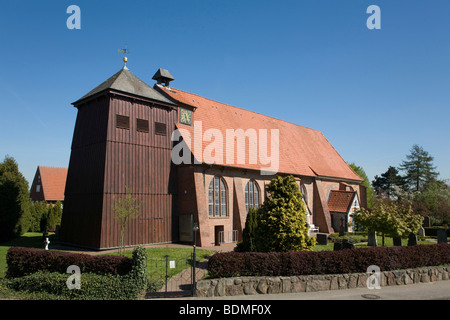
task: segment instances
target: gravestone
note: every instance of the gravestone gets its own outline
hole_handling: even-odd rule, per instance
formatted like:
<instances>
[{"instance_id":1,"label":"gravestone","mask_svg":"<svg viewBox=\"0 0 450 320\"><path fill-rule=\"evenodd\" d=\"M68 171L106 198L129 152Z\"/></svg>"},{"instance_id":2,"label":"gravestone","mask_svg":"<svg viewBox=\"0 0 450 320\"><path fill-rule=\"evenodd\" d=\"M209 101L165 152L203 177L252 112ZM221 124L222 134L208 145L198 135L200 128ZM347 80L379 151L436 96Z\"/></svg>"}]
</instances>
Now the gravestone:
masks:
<instances>
[{"instance_id":1,"label":"gravestone","mask_svg":"<svg viewBox=\"0 0 450 320\"><path fill-rule=\"evenodd\" d=\"M344 249L353 249L354 247L354 245L351 240L347 239L343 239L341 240L337 240L334 244L333 250L336 251Z\"/></svg>"},{"instance_id":2,"label":"gravestone","mask_svg":"<svg viewBox=\"0 0 450 320\"><path fill-rule=\"evenodd\" d=\"M374 231L368 231L368 246L377 246L377 241L376 232Z\"/></svg>"},{"instance_id":3,"label":"gravestone","mask_svg":"<svg viewBox=\"0 0 450 320\"><path fill-rule=\"evenodd\" d=\"M406 245L411 246L417 245L417 237L414 233L410 233L408 237L408 244Z\"/></svg>"},{"instance_id":4,"label":"gravestone","mask_svg":"<svg viewBox=\"0 0 450 320\"><path fill-rule=\"evenodd\" d=\"M345 249L352 249L354 248L354 244L348 239L343 239L342 244L342 248Z\"/></svg>"},{"instance_id":5,"label":"gravestone","mask_svg":"<svg viewBox=\"0 0 450 320\"><path fill-rule=\"evenodd\" d=\"M422 226L425 227L431 227L431 223L430 218L431 217L425 216L424 215L423 220Z\"/></svg>"},{"instance_id":6,"label":"gravestone","mask_svg":"<svg viewBox=\"0 0 450 320\"><path fill-rule=\"evenodd\" d=\"M437 231L437 235L438 243L445 243L449 242L447 240L447 234L445 229L438 229Z\"/></svg>"},{"instance_id":7,"label":"gravestone","mask_svg":"<svg viewBox=\"0 0 450 320\"><path fill-rule=\"evenodd\" d=\"M420 237L425 237L425 229L422 227L420 227L418 233Z\"/></svg>"},{"instance_id":8,"label":"gravestone","mask_svg":"<svg viewBox=\"0 0 450 320\"><path fill-rule=\"evenodd\" d=\"M396 246L400 246L402 245L402 241L401 237L393 237L393 245Z\"/></svg>"},{"instance_id":9,"label":"gravestone","mask_svg":"<svg viewBox=\"0 0 450 320\"><path fill-rule=\"evenodd\" d=\"M316 238L318 244L321 245L327 245L328 243L328 235L324 233L317 233Z\"/></svg>"}]
</instances>

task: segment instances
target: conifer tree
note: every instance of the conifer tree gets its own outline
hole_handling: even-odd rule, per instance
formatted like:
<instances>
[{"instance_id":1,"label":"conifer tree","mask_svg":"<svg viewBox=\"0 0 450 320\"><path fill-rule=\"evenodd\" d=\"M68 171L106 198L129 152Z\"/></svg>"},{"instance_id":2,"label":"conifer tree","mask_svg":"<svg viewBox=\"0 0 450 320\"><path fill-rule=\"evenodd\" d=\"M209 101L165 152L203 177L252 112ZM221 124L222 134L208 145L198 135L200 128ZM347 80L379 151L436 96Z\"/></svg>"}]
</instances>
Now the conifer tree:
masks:
<instances>
[{"instance_id":1,"label":"conifer tree","mask_svg":"<svg viewBox=\"0 0 450 320\"><path fill-rule=\"evenodd\" d=\"M31 203L29 195L28 183L24 177L19 171L18 165L14 158L6 156L4 160L0 165L0 241L5 241L22 234L28 231L31 225Z\"/></svg>"},{"instance_id":2,"label":"conifer tree","mask_svg":"<svg viewBox=\"0 0 450 320\"><path fill-rule=\"evenodd\" d=\"M257 239L255 243L257 251L269 252L273 251L277 252L281 252L305 250L312 250L315 244L315 239L308 236L308 228L306 224L306 209L302 200L302 196L298 186L293 176L282 177L278 176L271 181L267 188L268 196L259 211L258 217L256 237Z\"/></svg>"},{"instance_id":3,"label":"conifer tree","mask_svg":"<svg viewBox=\"0 0 450 320\"><path fill-rule=\"evenodd\" d=\"M254 208L249 208L249 211L246 220L245 227L243 231L243 238L241 246L241 250L245 252L252 252L256 251L256 232L258 224L257 220L258 216L258 209Z\"/></svg>"},{"instance_id":4,"label":"conifer tree","mask_svg":"<svg viewBox=\"0 0 450 320\"><path fill-rule=\"evenodd\" d=\"M404 179L400 175L397 169L393 166L389 166L388 170L380 175L382 176L376 175L372 183L373 187L375 188L375 192L380 196L384 193L386 195L388 200L397 197L396 192L396 187L404 188Z\"/></svg>"},{"instance_id":5,"label":"conifer tree","mask_svg":"<svg viewBox=\"0 0 450 320\"><path fill-rule=\"evenodd\" d=\"M406 172L405 179L406 182L409 186L411 190L418 192L422 191L425 184L438 176L438 174L435 170L436 168L433 164L433 157L426 151L421 147L417 145L413 145L412 149L410 150L410 154L406 156L407 160L402 162L400 169Z\"/></svg>"}]
</instances>

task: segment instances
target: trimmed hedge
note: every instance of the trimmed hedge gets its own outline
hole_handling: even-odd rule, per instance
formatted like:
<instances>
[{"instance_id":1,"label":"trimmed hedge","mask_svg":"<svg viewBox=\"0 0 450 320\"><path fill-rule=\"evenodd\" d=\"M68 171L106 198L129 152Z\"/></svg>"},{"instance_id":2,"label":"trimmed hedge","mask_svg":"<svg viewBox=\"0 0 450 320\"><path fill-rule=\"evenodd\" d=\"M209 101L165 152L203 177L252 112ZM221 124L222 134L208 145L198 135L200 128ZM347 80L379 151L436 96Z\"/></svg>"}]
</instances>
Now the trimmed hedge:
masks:
<instances>
[{"instance_id":1,"label":"trimmed hedge","mask_svg":"<svg viewBox=\"0 0 450 320\"><path fill-rule=\"evenodd\" d=\"M64 299L95 300L136 299L140 297L146 288L147 281L146 276L146 251L141 247L137 247L133 252L133 258L129 259L131 262L131 267L128 273L123 275L113 274L98 274L90 272L81 273L80 277L81 283L80 289L73 289L71 290L67 288L67 281L70 276L70 274L44 270L40 270L36 272L20 277L8 279L7 286L11 289L19 291L38 293L46 293L56 295L60 298Z\"/></svg>"},{"instance_id":2,"label":"trimmed hedge","mask_svg":"<svg viewBox=\"0 0 450 320\"><path fill-rule=\"evenodd\" d=\"M67 269L70 265L75 265L79 266L82 273L89 272L99 274L103 274L124 275L130 272L132 267L132 259L127 257L113 256L93 256L85 254L81 254L55 251L32 248L16 247L12 247L8 250L6 258L8 267L6 275L7 278L21 277L27 275L40 271L47 271L52 272L65 273Z\"/></svg>"},{"instance_id":3,"label":"trimmed hedge","mask_svg":"<svg viewBox=\"0 0 450 320\"><path fill-rule=\"evenodd\" d=\"M437 226L439 227L426 227L424 228L425 232L425 235L428 236L437 237L437 234L438 230L445 230L448 238L449 236L450 238L450 230L449 228L445 228L441 226Z\"/></svg>"},{"instance_id":4,"label":"trimmed hedge","mask_svg":"<svg viewBox=\"0 0 450 320\"><path fill-rule=\"evenodd\" d=\"M349 249L337 251L320 251L316 252L306 251L280 253L230 252L216 253L209 259L208 266L209 275L213 278L243 276L286 276L328 274L357 273L366 272L369 265L378 265L382 271L440 265L450 263L450 244L437 244L435 245L420 245L404 247L378 247Z\"/></svg>"}]
</instances>

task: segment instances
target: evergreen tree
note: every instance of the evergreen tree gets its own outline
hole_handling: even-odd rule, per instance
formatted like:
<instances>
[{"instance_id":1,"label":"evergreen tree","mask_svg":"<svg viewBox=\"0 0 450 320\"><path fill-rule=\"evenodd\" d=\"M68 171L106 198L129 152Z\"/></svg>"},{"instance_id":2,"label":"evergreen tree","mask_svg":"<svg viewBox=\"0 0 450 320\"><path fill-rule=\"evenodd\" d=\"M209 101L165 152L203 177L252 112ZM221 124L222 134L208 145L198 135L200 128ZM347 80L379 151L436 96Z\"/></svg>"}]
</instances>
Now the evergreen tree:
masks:
<instances>
[{"instance_id":1,"label":"evergreen tree","mask_svg":"<svg viewBox=\"0 0 450 320\"><path fill-rule=\"evenodd\" d=\"M28 182L19 171L18 165L14 158L6 156L4 160L0 165L0 241L5 241L22 234L28 231L31 225L31 202L29 196Z\"/></svg>"},{"instance_id":2,"label":"evergreen tree","mask_svg":"<svg viewBox=\"0 0 450 320\"><path fill-rule=\"evenodd\" d=\"M43 217L46 213L47 209L46 205L38 201L35 202L31 204L31 222L30 231L33 232L40 232L41 230L41 221Z\"/></svg>"},{"instance_id":3,"label":"evergreen tree","mask_svg":"<svg viewBox=\"0 0 450 320\"><path fill-rule=\"evenodd\" d=\"M315 239L308 236L308 228L306 224L306 209L302 200L302 196L298 186L293 176L282 177L278 176L267 186L267 190L270 195L265 201L259 210L256 237L257 239L255 243L257 251L270 252L268 251L282 252L304 250L312 250L315 244Z\"/></svg>"},{"instance_id":4,"label":"evergreen tree","mask_svg":"<svg viewBox=\"0 0 450 320\"><path fill-rule=\"evenodd\" d=\"M51 209L50 205L45 201L41 203L41 214L40 225L39 230L44 233L49 231L48 230L50 229L49 224L50 209Z\"/></svg>"},{"instance_id":5,"label":"evergreen tree","mask_svg":"<svg viewBox=\"0 0 450 320\"><path fill-rule=\"evenodd\" d=\"M57 227L56 226L61 224L62 212L62 206L60 201L56 201L55 205L51 206L48 215L48 230L53 230Z\"/></svg>"},{"instance_id":6,"label":"evergreen tree","mask_svg":"<svg viewBox=\"0 0 450 320\"><path fill-rule=\"evenodd\" d=\"M258 218L258 209L254 208L249 208L249 211L246 220L245 227L243 231L243 237L242 244L240 244L240 250L246 252L252 252L256 251L256 232L258 224L257 220Z\"/></svg>"},{"instance_id":7,"label":"evergreen tree","mask_svg":"<svg viewBox=\"0 0 450 320\"><path fill-rule=\"evenodd\" d=\"M412 190L418 192L422 191L425 184L438 176L438 173L434 170L437 168L433 166L433 157L426 151L421 147L417 145L413 145L412 149L410 150L410 154L406 156L407 160L402 162L400 169L406 172L405 178L404 177L408 187Z\"/></svg>"},{"instance_id":8,"label":"evergreen tree","mask_svg":"<svg viewBox=\"0 0 450 320\"><path fill-rule=\"evenodd\" d=\"M380 176L376 175L374 180L373 180L372 184L378 196L386 195L389 200L397 196L396 191L397 187L404 188L404 180L401 176L396 168L392 166L389 166L388 170Z\"/></svg>"}]
</instances>

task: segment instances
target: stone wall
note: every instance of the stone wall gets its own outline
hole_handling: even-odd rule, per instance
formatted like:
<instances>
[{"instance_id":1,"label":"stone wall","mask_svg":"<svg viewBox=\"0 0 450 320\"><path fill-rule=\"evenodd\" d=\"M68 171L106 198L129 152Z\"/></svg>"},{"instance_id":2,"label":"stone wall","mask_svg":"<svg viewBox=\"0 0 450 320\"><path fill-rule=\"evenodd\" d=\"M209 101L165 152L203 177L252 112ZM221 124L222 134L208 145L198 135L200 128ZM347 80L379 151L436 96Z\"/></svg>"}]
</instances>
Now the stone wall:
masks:
<instances>
[{"instance_id":1,"label":"stone wall","mask_svg":"<svg viewBox=\"0 0 450 320\"><path fill-rule=\"evenodd\" d=\"M363 288L367 287L367 280L370 274L366 273L356 273L354 274L305 275L304 276L276 277L239 277L201 280L197 282L196 293L197 297L229 296L244 295L267 294L290 293L359 288ZM450 266L440 266L438 267L429 267L391 271L384 271L380 273L381 286L404 285L419 283L424 283L445 280L449 280L450 270Z\"/></svg>"}]
</instances>

